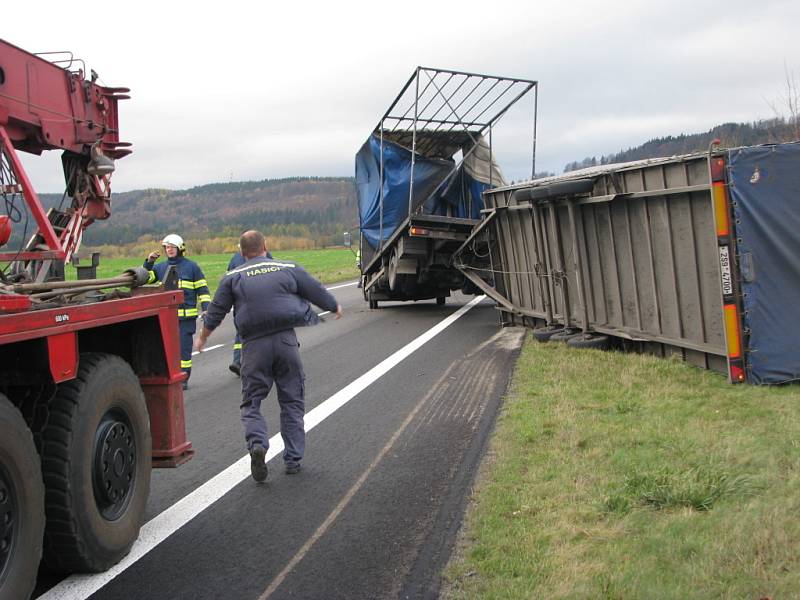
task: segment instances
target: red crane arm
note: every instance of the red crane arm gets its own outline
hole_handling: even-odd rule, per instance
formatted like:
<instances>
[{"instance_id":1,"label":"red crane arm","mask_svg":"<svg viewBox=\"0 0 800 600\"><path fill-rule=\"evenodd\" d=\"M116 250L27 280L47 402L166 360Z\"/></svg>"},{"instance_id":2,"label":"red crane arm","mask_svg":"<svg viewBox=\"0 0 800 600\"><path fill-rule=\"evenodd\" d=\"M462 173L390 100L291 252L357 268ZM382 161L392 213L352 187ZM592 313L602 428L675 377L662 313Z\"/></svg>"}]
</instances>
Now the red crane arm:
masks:
<instances>
[{"instance_id":1,"label":"red crane arm","mask_svg":"<svg viewBox=\"0 0 800 600\"><path fill-rule=\"evenodd\" d=\"M0 124L6 128L13 143L18 150L39 154L44 150L63 149L79 154L88 154L88 147L100 140L103 153L115 159L130 153L129 144L119 141L117 102L128 97L129 89L104 87L85 79L82 71L72 72L16 47L0 39Z\"/></svg>"},{"instance_id":2,"label":"red crane arm","mask_svg":"<svg viewBox=\"0 0 800 600\"><path fill-rule=\"evenodd\" d=\"M96 85L94 72L88 81L83 70L71 71L73 60L64 68L0 39L0 196L21 194L39 229L23 249L16 253L0 253L0 260L20 261L37 281L46 276L51 260L67 261L80 246L83 230L96 219L106 219L110 214L110 179L114 163L108 159L119 159L131 153L130 144L119 140L118 119L118 101L129 97L127 88L115 88ZM16 154L16 150L37 154L54 149L64 150L63 161L68 195L72 198L71 206L62 212L52 209L46 214ZM98 168L98 156L105 163Z\"/></svg>"}]
</instances>

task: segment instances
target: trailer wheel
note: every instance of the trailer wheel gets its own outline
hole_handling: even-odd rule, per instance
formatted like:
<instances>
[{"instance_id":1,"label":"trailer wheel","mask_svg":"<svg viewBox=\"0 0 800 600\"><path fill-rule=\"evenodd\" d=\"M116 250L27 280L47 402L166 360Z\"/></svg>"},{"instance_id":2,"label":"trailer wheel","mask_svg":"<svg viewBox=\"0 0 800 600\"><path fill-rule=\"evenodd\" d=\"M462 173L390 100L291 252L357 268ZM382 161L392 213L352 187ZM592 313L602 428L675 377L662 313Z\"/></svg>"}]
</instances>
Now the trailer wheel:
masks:
<instances>
[{"instance_id":1,"label":"trailer wheel","mask_svg":"<svg viewBox=\"0 0 800 600\"><path fill-rule=\"evenodd\" d=\"M28 598L33 590L42 553L42 545L45 520L44 511L44 490L39 459L32 435L20 413L4 395L0 394L0 486L0 598Z\"/></svg>"},{"instance_id":2,"label":"trailer wheel","mask_svg":"<svg viewBox=\"0 0 800 600\"><path fill-rule=\"evenodd\" d=\"M565 328L558 332L557 332L550 337L550 341L567 343L571 339L582 334L581 330L576 328Z\"/></svg>"},{"instance_id":3,"label":"trailer wheel","mask_svg":"<svg viewBox=\"0 0 800 600\"><path fill-rule=\"evenodd\" d=\"M370 310L371 309L377 309L378 307L378 302L379 301L374 298L374 294L372 290L365 294L368 301Z\"/></svg>"},{"instance_id":4,"label":"trailer wheel","mask_svg":"<svg viewBox=\"0 0 800 600\"><path fill-rule=\"evenodd\" d=\"M567 340L567 345L571 347L577 348L608 349L610 342L610 338L606 335L591 333L583 333Z\"/></svg>"},{"instance_id":5,"label":"trailer wheel","mask_svg":"<svg viewBox=\"0 0 800 600\"><path fill-rule=\"evenodd\" d=\"M54 570L65 572L100 572L114 565L128 553L139 532L149 491L151 464L151 438L148 411L138 379L128 364L118 356L96 353L81 354L77 378L60 385L51 406L50 418L43 432L42 467L46 490L45 563Z\"/></svg>"},{"instance_id":6,"label":"trailer wheel","mask_svg":"<svg viewBox=\"0 0 800 600\"><path fill-rule=\"evenodd\" d=\"M563 326L559 325L547 325L549 326L534 329L533 334L534 338L539 342L543 343L549 341L554 335L563 331L564 330Z\"/></svg>"}]
</instances>

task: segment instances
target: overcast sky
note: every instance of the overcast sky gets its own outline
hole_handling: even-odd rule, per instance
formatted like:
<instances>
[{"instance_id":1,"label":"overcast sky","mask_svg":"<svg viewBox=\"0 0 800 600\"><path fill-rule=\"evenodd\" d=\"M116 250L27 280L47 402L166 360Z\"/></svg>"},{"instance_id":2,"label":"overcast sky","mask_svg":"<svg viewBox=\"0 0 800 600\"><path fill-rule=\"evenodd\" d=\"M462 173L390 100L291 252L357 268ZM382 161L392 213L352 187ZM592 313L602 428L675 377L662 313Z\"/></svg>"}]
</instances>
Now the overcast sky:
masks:
<instances>
[{"instance_id":1,"label":"overcast sky","mask_svg":"<svg viewBox=\"0 0 800 600\"><path fill-rule=\"evenodd\" d=\"M3 3L3 38L30 52L70 50L100 74L100 84L131 87L132 99L120 103L121 139L133 142L134 153L119 162L114 177L114 191L154 187L180 189L208 183L297 176L352 176L354 155L417 65L538 80L540 86L537 169L561 172L567 162L618 151L661 135L701 132L724 122L774 117L771 106L785 90L785 66L800 77L800 3L795 0L602 2L598 0L491 2L244 2L229 0L209 8L205 2L175 2ZM493 147L508 180L524 178L530 172L532 102L523 102L497 129ZM38 191L61 192L64 186L57 152L47 158L24 159Z\"/></svg>"}]
</instances>

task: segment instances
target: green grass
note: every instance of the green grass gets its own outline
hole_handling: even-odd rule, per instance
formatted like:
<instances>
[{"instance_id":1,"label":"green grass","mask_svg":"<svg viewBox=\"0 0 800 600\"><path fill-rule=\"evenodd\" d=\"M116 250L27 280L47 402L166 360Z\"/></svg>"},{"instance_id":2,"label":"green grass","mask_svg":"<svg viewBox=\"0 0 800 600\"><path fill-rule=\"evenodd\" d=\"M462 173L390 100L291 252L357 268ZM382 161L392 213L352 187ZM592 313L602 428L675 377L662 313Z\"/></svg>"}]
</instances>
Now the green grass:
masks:
<instances>
[{"instance_id":1,"label":"green grass","mask_svg":"<svg viewBox=\"0 0 800 600\"><path fill-rule=\"evenodd\" d=\"M274 258L296 262L306 269L310 274L324 283L330 283L358 277L354 254L347 248L277 251L272 253ZM187 257L198 263L207 279L212 295L226 270L231 254L207 254ZM101 258L97 273L98 278L115 277L128 268L142 265L145 257L121 258L113 258L105 259ZM75 279L75 270L70 264L67 268L67 279Z\"/></svg>"},{"instance_id":2,"label":"green grass","mask_svg":"<svg viewBox=\"0 0 800 600\"><path fill-rule=\"evenodd\" d=\"M459 552L446 571L446 598L648 599L794 598L800 594L800 518L800 386L764 387L728 384L723 377L675 361L636 355L569 349L564 345L526 343L479 479Z\"/></svg>"}]
</instances>

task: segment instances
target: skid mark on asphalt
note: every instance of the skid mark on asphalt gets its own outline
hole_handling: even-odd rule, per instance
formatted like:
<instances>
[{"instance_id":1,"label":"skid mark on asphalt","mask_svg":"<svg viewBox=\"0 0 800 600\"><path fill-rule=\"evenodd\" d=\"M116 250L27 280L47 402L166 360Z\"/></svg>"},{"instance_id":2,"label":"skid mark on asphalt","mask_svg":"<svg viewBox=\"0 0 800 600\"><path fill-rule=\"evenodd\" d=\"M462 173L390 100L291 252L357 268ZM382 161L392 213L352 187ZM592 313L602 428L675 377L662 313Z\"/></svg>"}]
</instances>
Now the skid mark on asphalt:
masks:
<instances>
[{"instance_id":1,"label":"skid mark on asphalt","mask_svg":"<svg viewBox=\"0 0 800 600\"><path fill-rule=\"evenodd\" d=\"M509 348L518 347L524 334L516 330L504 329L478 347L461 360L452 364L438 381L432 391L430 402L411 431L413 437L422 427L430 427L447 421L469 422L476 426L486 406L489 391L497 384L499 375L507 370L504 362L507 358Z\"/></svg>"}]
</instances>

